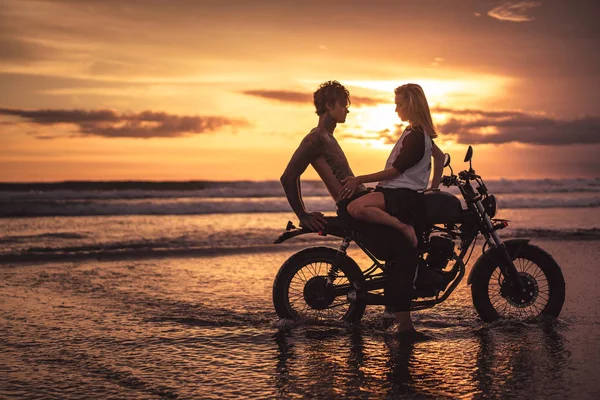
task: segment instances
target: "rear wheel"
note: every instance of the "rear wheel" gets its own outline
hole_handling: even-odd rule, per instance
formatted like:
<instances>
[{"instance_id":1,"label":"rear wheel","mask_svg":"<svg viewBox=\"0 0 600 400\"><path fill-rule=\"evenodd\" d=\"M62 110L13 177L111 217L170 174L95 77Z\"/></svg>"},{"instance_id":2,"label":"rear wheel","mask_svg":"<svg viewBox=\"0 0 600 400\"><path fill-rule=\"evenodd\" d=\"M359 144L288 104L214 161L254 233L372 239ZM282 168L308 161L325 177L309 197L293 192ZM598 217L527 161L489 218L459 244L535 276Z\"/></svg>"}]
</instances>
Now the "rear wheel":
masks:
<instances>
[{"instance_id":1,"label":"rear wheel","mask_svg":"<svg viewBox=\"0 0 600 400\"><path fill-rule=\"evenodd\" d=\"M472 281L472 297L475 308L482 319L487 322L501 318L505 319L532 320L541 317L558 317L563 306L565 295L565 284L561 269L552 257L540 248L529 244L523 244L516 257L512 257L514 264L526 287L525 292L511 283L501 271L499 266L491 260L479 267L474 273Z\"/></svg>"},{"instance_id":2,"label":"rear wheel","mask_svg":"<svg viewBox=\"0 0 600 400\"><path fill-rule=\"evenodd\" d=\"M337 276L332 285L327 284L328 273L335 260L337 250L326 247L316 247L303 250L293 255L283 264L278 273L273 286L273 300L276 312L280 318L295 319L340 320L350 322L359 322L364 313L366 305L363 301L348 302L346 294L354 289L354 284L364 280L362 272L356 263L348 256L342 256Z\"/></svg>"}]
</instances>

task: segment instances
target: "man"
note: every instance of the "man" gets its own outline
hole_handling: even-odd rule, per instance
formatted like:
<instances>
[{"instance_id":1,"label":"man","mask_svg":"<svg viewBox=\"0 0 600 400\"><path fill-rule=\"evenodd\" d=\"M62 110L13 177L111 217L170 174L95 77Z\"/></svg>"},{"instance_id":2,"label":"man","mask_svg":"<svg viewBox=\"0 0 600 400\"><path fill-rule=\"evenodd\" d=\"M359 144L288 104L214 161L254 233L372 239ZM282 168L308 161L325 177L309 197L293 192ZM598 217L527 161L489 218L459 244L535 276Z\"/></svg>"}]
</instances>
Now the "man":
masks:
<instances>
[{"instance_id":1,"label":"man","mask_svg":"<svg viewBox=\"0 0 600 400\"><path fill-rule=\"evenodd\" d=\"M326 81L314 94L314 103L319 120L317 125L302 141L293 155L280 179L290 206L299 219L301 226L315 231L325 230L326 220L321 212L307 212L301 197L300 177L309 165L313 166L326 186L331 196L336 203L339 216L358 226L366 226L355 223L349 215L346 208L350 201L370 192L360 183L351 199L340 199L340 192L343 187L342 181L346 178L354 176L345 155L334 136L334 131L338 123L344 123L349 110L350 98L348 90L337 81ZM386 246L383 258L394 263L389 269L390 276L388 280L389 284L385 289L385 295L390 304L404 304L404 309L395 312L397 324L396 333L415 333L409 310L417 259L416 251L399 231L382 226L377 225L377 233L371 229L364 229L366 245L379 257L370 244L377 247Z\"/></svg>"},{"instance_id":2,"label":"man","mask_svg":"<svg viewBox=\"0 0 600 400\"><path fill-rule=\"evenodd\" d=\"M300 183L300 176L311 163L325 184L330 194L337 204L342 186L342 179L353 175L345 155L333 134L337 124L345 122L346 116L349 112L348 107L350 103L349 92L338 81L329 81L320 85L319 89L314 94L314 102L319 119L318 124L302 141L300 145L293 155L281 177L281 182L291 207L298 217L302 226L316 231L323 230L325 226L325 220L322 213L316 212L309 213L305 208L301 198ZM357 193L367 189L363 186L358 188Z\"/></svg>"}]
</instances>

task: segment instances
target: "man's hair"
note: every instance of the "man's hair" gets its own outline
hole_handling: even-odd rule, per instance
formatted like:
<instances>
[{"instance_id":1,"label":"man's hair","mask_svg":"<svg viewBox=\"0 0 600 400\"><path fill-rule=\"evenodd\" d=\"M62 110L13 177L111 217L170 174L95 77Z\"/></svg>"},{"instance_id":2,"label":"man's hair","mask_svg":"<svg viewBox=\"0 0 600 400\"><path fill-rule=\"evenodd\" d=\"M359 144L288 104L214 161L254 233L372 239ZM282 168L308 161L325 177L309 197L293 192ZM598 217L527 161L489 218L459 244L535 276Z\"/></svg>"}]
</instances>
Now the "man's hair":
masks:
<instances>
[{"instance_id":1,"label":"man's hair","mask_svg":"<svg viewBox=\"0 0 600 400\"><path fill-rule=\"evenodd\" d=\"M325 82L320 85L318 90L314 92L314 103L317 115L324 115L328 110L326 105L334 106L337 101L339 101L347 106L351 104L350 99L349 91L337 81L334 80Z\"/></svg>"},{"instance_id":2,"label":"man's hair","mask_svg":"<svg viewBox=\"0 0 600 400\"><path fill-rule=\"evenodd\" d=\"M395 95L400 96L407 102L408 118L411 126L420 128L428 135L432 138L436 138L437 134L431 115L427 100L423 90L419 84L409 83L396 88L395 91Z\"/></svg>"}]
</instances>

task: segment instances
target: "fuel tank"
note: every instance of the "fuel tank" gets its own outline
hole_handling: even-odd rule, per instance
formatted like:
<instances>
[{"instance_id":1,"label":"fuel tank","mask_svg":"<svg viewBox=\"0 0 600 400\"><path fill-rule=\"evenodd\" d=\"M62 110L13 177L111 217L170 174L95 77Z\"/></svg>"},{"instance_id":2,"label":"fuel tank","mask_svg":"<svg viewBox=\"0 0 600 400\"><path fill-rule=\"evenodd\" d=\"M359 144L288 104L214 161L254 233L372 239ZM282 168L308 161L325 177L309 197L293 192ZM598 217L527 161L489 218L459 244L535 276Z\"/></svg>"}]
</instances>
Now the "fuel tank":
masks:
<instances>
[{"instance_id":1,"label":"fuel tank","mask_svg":"<svg viewBox=\"0 0 600 400\"><path fill-rule=\"evenodd\" d=\"M426 213L426 222L429 224L438 224L455 223L460 222L462 213L461 203L459 198L450 193L441 191L435 192L428 192L424 194Z\"/></svg>"}]
</instances>

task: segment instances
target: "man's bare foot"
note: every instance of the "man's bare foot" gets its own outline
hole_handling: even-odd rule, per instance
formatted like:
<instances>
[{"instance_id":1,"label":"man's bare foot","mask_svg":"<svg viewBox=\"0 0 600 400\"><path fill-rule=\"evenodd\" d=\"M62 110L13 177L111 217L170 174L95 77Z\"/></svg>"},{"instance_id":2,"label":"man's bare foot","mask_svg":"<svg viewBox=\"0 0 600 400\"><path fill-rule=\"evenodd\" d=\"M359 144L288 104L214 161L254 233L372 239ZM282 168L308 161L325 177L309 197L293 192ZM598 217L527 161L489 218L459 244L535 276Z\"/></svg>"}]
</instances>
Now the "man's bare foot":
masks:
<instances>
[{"instance_id":1,"label":"man's bare foot","mask_svg":"<svg viewBox=\"0 0 600 400\"><path fill-rule=\"evenodd\" d=\"M395 337L400 340L410 342L419 342L428 340L432 339L432 337L419 331L417 331L413 328L404 328L397 324L394 324L387 329L386 333L390 335Z\"/></svg>"},{"instance_id":2,"label":"man's bare foot","mask_svg":"<svg viewBox=\"0 0 600 400\"><path fill-rule=\"evenodd\" d=\"M413 247L417 247L418 243L418 239L416 235L416 233L414 229L411 225L401 224L404 226L399 226L399 230L406 236L412 246Z\"/></svg>"},{"instance_id":3,"label":"man's bare foot","mask_svg":"<svg viewBox=\"0 0 600 400\"><path fill-rule=\"evenodd\" d=\"M402 325L398 323L393 323L386 331L388 334L393 335L403 334L407 332L410 332L415 331L414 327L410 327L402 326Z\"/></svg>"}]
</instances>

